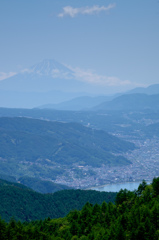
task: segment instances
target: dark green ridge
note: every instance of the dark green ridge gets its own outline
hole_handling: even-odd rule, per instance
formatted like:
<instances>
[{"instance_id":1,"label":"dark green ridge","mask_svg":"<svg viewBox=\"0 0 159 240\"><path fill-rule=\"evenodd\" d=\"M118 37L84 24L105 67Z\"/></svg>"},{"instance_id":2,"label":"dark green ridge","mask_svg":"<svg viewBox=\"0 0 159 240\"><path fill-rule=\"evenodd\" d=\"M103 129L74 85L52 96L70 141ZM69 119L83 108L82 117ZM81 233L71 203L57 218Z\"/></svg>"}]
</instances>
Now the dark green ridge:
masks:
<instances>
[{"instance_id":1,"label":"dark green ridge","mask_svg":"<svg viewBox=\"0 0 159 240\"><path fill-rule=\"evenodd\" d=\"M21 184L8 182L9 181L0 180L0 215L3 220L9 221L13 216L15 220L26 221L30 221L40 219L44 219L49 217L52 218L57 218L66 216L71 210L76 209L80 210L87 201L93 204L97 203L100 204L104 201L109 202L115 202L116 193L99 192L94 190L64 190L56 192L52 194L41 194L34 191Z\"/></svg>"}]
</instances>

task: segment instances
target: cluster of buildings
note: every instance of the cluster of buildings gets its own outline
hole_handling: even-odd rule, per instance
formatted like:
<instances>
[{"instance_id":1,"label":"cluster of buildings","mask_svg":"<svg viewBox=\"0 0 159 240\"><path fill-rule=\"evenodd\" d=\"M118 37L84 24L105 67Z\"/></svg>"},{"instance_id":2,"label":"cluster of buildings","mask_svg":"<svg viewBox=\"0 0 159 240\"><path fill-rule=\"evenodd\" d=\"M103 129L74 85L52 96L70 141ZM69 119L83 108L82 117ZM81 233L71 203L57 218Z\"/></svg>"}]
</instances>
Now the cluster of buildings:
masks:
<instances>
[{"instance_id":1,"label":"cluster of buildings","mask_svg":"<svg viewBox=\"0 0 159 240\"><path fill-rule=\"evenodd\" d=\"M143 180L150 181L155 177L159 176L159 138L152 138L154 139L138 140L133 140L137 147L136 149L123 155L133 163L131 164L120 167L110 167L103 165L99 168L94 168L90 166L75 166L67 172L67 176L57 178L55 182L67 185L71 187L78 188L86 188L99 186L109 184L115 183L134 182L138 182Z\"/></svg>"}]
</instances>

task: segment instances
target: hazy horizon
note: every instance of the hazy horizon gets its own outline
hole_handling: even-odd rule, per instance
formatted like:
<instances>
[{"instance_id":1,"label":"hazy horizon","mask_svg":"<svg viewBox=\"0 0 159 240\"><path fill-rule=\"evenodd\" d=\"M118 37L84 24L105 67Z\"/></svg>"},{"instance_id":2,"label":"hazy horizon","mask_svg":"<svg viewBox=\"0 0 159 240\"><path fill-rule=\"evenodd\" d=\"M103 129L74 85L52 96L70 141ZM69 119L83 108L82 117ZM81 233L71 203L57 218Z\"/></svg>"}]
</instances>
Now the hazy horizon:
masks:
<instances>
[{"instance_id":1,"label":"hazy horizon","mask_svg":"<svg viewBox=\"0 0 159 240\"><path fill-rule=\"evenodd\" d=\"M87 84L93 89L93 93L98 95L101 94L109 95L130 90L139 87L146 87L150 85L159 83L158 59L159 53L158 43L159 39L158 22L159 24L159 5L157 1L143 1L113 1L95 0L82 2L70 0L54 1L49 0L43 1L23 2L19 0L12 2L2 2L0 12L0 27L1 31L0 46L1 50L0 61L0 83L6 79L24 71L46 59L54 59L74 72L77 81Z\"/></svg>"}]
</instances>

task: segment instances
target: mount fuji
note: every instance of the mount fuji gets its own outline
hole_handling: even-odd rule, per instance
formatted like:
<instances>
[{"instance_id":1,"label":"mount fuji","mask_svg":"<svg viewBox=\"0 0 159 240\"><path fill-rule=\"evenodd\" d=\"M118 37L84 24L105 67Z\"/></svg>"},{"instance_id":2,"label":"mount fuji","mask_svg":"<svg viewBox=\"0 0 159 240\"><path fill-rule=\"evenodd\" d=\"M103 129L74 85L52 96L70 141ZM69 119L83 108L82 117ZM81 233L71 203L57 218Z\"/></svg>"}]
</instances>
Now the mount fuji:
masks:
<instances>
[{"instance_id":1,"label":"mount fuji","mask_svg":"<svg viewBox=\"0 0 159 240\"><path fill-rule=\"evenodd\" d=\"M77 89L82 89L80 88L84 87L84 83L75 79L75 73L70 69L61 64L54 60L43 60L43 61L27 69L22 70L21 72L0 82L0 88L1 90L26 92L44 92L52 90L61 91L77 91Z\"/></svg>"},{"instance_id":2,"label":"mount fuji","mask_svg":"<svg viewBox=\"0 0 159 240\"><path fill-rule=\"evenodd\" d=\"M13 76L0 81L0 107L7 107L30 108L45 104L52 103L56 104L60 102L70 100L75 97L86 95L92 95L90 92L91 84L83 81L79 81L76 77L74 71L62 64L54 60L43 60L43 61L27 69L25 69L19 73Z\"/></svg>"}]
</instances>

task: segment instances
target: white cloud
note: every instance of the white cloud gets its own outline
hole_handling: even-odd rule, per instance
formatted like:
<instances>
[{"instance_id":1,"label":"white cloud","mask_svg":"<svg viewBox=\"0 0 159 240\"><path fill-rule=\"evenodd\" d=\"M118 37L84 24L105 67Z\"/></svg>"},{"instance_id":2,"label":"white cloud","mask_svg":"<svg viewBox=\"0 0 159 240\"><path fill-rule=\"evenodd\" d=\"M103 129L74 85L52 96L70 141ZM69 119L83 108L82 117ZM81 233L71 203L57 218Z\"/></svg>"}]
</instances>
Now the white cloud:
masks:
<instances>
[{"instance_id":1,"label":"white cloud","mask_svg":"<svg viewBox=\"0 0 159 240\"><path fill-rule=\"evenodd\" d=\"M33 69L26 69L28 68L21 70L21 73L32 73L33 71Z\"/></svg>"},{"instance_id":2,"label":"white cloud","mask_svg":"<svg viewBox=\"0 0 159 240\"><path fill-rule=\"evenodd\" d=\"M66 6L63 8L63 12L58 14L58 17L62 17L61 18L65 16L69 16L73 18L74 17L79 14L84 14L82 15L86 14L89 15L93 14L97 14L102 11L108 12L108 11L116 6L116 4L110 4L107 6L103 6L99 7L98 5L95 5L91 7L75 8L74 8L70 6Z\"/></svg>"},{"instance_id":3,"label":"white cloud","mask_svg":"<svg viewBox=\"0 0 159 240\"><path fill-rule=\"evenodd\" d=\"M13 76L17 73L14 72L10 72L8 73L2 72L0 72L0 81Z\"/></svg>"},{"instance_id":4,"label":"white cloud","mask_svg":"<svg viewBox=\"0 0 159 240\"><path fill-rule=\"evenodd\" d=\"M53 69L51 72L52 77L55 78L61 78L70 79L73 77L69 75L71 74L70 73L66 71L61 71L58 69Z\"/></svg>"},{"instance_id":5,"label":"white cloud","mask_svg":"<svg viewBox=\"0 0 159 240\"><path fill-rule=\"evenodd\" d=\"M128 86L133 84L128 80L122 80L114 76L106 76L100 75L95 73L90 70L83 70L79 68L73 68L69 66L69 67L74 73L74 75L76 79L81 81L88 82L88 83L100 86L108 86L113 87L124 86Z\"/></svg>"}]
</instances>

